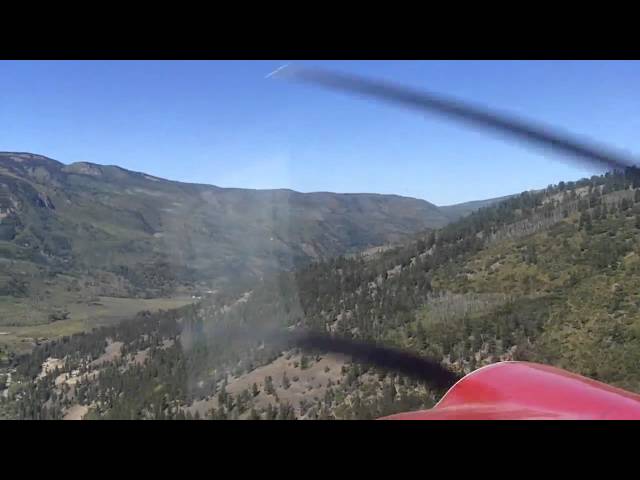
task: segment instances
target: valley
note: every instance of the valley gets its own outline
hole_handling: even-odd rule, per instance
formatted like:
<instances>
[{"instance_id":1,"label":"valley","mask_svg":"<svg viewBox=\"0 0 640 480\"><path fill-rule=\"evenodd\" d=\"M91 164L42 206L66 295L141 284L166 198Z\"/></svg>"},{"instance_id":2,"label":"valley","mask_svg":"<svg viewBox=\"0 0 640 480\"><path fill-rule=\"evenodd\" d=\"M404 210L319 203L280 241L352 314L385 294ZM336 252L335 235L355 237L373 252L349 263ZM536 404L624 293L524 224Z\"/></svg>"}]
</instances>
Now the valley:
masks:
<instances>
[{"instance_id":1,"label":"valley","mask_svg":"<svg viewBox=\"0 0 640 480\"><path fill-rule=\"evenodd\" d=\"M11 353L23 354L40 342L125 319L139 311L175 308L200 299L223 287L228 291L248 290L266 275L340 255L357 255L361 250L393 245L424 229L440 227L454 218L426 201L390 195L313 193L305 194L287 190L245 190L175 182L120 168L83 162L67 165L40 155L16 152L0 152L0 333L0 359ZM461 206L454 217L469 213L469 206Z\"/></svg>"},{"instance_id":2,"label":"valley","mask_svg":"<svg viewBox=\"0 0 640 480\"><path fill-rule=\"evenodd\" d=\"M142 313L122 322L36 346L31 354L16 358L11 367L12 382L0 404L5 416L21 418L61 418L84 411L84 418L335 419L364 419L433 406L443 392L400 375L322 352L302 352L289 343L285 331L312 330L394 346L436 359L461 374L500 360L524 360L550 364L636 392L640 390L640 377L637 371L640 310L638 275L640 248L640 193L636 177L618 173L554 185L542 191L525 192L476 211L439 229L429 229L394 247L370 250L362 255L343 255L267 275L248 290L224 290L178 309ZM78 378L72 385L55 380L71 372ZM44 363L54 361L58 369L42 375ZM108 353L117 345L119 354Z\"/></svg>"}]
</instances>

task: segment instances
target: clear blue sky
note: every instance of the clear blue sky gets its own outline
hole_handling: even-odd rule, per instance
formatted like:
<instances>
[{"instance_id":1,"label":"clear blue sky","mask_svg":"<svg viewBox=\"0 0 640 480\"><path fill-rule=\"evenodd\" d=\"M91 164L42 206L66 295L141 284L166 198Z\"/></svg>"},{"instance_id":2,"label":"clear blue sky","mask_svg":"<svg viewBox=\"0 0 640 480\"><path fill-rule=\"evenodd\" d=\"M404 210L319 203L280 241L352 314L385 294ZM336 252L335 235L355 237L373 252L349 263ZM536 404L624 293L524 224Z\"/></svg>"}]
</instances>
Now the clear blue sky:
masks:
<instances>
[{"instance_id":1,"label":"clear blue sky","mask_svg":"<svg viewBox=\"0 0 640 480\"><path fill-rule=\"evenodd\" d=\"M290 188L301 191L374 192L414 196L441 205L508 194L593 174L556 160L553 156L442 120L312 87L264 78L266 74L285 63L316 65L377 77L439 92L556 125L577 134L598 139L620 149L640 154L640 62L489 61L275 61L81 62L0 62L0 150L40 153L66 163L81 161L116 165L170 179L232 187L263 188Z\"/></svg>"}]
</instances>

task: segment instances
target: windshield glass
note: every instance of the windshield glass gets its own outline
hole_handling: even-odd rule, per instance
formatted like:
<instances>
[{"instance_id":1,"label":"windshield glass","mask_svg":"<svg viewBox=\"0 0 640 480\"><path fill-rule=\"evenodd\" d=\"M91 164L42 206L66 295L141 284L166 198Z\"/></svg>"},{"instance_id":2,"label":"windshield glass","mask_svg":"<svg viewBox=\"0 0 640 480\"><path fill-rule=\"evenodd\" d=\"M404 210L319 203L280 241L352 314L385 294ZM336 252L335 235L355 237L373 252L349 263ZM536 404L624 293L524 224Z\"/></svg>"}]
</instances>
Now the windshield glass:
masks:
<instances>
[{"instance_id":1,"label":"windshield glass","mask_svg":"<svg viewBox=\"0 0 640 480\"><path fill-rule=\"evenodd\" d=\"M535 61L0 61L0 306L0 419L371 419L434 407L458 380L482 367L505 361L527 361L553 366L633 392L640 392L638 333L640 329L640 181L633 156L640 103L635 87L640 76L639 62Z\"/></svg>"}]
</instances>

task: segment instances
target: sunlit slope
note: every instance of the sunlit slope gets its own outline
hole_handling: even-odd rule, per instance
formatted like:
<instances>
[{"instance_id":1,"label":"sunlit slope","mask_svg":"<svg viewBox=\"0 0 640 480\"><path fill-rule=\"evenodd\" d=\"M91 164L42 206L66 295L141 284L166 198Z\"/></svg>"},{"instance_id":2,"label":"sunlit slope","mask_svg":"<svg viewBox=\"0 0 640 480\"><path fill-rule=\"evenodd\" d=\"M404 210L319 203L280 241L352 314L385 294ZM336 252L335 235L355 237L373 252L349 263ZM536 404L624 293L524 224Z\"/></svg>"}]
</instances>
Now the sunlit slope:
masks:
<instances>
[{"instance_id":1,"label":"sunlit slope","mask_svg":"<svg viewBox=\"0 0 640 480\"><path fill-rule=\"evenodd\" d=\"M28 154L3 153L0 159L0 257L9 260L23 260L62 272L105 272L116 276L105 283L120 283L120 290L162 292L180 283L258 277L268 272L379 245L396 242L415 231L443 226L449 219L435 207L426 201L390 195L314 193L304 194L288 190L247 190L174 182L116 167L81 163L66 165L44 157Z\"/></svg>"}]
</instances>

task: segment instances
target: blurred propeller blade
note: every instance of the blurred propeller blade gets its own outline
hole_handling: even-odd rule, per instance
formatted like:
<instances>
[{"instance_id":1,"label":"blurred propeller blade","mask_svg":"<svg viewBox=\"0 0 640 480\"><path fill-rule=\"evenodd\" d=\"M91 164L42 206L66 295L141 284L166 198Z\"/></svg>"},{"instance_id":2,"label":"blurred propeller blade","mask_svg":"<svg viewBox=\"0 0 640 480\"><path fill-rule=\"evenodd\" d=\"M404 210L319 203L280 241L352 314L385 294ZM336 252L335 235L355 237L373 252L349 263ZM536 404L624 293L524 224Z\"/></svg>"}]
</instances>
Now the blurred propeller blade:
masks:
<instances>
[{"instance_id":1,"label":"blurred propeller blade","mask_svg":"<svg viewBox=\"0 0 640 480\"><path fill-rule=\"evenodd\" d=\"M423 382L431 386L445 389L450 387L462 377L442 366L438 361L422 357L400 350L379 345L316 333L305 333L294 337L294 344L300 348L307 350L316 350L347 355L358 361L399 373Z\"/></svg>"},{"instance_id":2,"label":"blurred propeller blade","mask_svg":"<svg viewBox=\"0 0 640 480\"><path fill-rule=\"evenodd\" d=\"M272 73L272 77L290 79L310 83L331 89L364 95L425 112L436 113L482 128L509 135L514 138L543 147L549 148L570 157L576 162L600 169L624 170L636 166L636 161L622 154L614 152L606 148L573 138L566 134L559 133L557 129L538 125L509 115L494 112L439 95L362 77L318 69L285 66Z\"/></svg>"}]
</instances>

